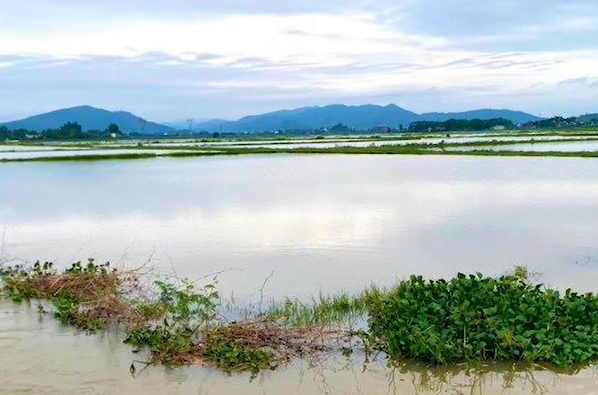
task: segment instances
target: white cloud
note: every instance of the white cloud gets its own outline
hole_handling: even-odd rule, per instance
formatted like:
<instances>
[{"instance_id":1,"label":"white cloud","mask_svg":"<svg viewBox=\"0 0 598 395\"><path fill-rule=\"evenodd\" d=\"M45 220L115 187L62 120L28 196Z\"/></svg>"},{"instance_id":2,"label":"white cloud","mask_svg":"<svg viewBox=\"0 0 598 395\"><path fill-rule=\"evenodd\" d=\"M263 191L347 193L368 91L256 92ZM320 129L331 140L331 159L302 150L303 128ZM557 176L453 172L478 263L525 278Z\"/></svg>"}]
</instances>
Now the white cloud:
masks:
<instances>
[{"instance_id":1,"label":"white cloud","mask_svg":"<svg viewBox=\"0 0 598 395\"><path fill-rule=\"evenodd\" d=\"M46 35L26 36L14 35L0 42L0 54L24 54L47 55L62 58L86 56L114 56L131 57L153 52L160 52L189 60L189 54L206 53L216 53L227 58L213 61L223 63L241 58L259 57L278 62L305 62L306 58L313 62L321 62L334 64L337 57L354 55L365 56L390 52L399 46L410 47L415 43L426 45L426 39L401 34L377 23L374 16L309 14L289 16L251 15L236 15L182 22L153 21L143 20L120 22L90 30L84 30L74 34L70 30L54 32Z\"/></svg>"},{"instance_id":2,"label":"white cloud","mask_svg":"<svg viewBox=\"0 0 598 395\"><path fill-rule=\"evenodd\" d=\"M465 0L432 3L419 0L388 1L384 0L286 3L267 0L210 2L206 1L142 2L135 0L87 2L32 0L25 23L15 23L24 12L20 3L8 1L0 18L0 89L9 90L14 99L0 113L4 119L25 103L33 113L48 105L47 96L53 96L52 106L83 103L124 108L158 119L197 117L237 117L249 113L295 106L332 103L395 102L415 111L462 110L472 107L520 106L525 111L591 112L591 84L581 84L578 96L585 100L565 103L562 109L547 107L548 97L560 100L564 81L595 77L594 66L598 58L598 7L590 0L570 0L567 4L554 0L507 1L482 3ZM44 67L43 76L35 70ZM171 105L166 109L164 96Z\"/></svg>"}]
</instances>

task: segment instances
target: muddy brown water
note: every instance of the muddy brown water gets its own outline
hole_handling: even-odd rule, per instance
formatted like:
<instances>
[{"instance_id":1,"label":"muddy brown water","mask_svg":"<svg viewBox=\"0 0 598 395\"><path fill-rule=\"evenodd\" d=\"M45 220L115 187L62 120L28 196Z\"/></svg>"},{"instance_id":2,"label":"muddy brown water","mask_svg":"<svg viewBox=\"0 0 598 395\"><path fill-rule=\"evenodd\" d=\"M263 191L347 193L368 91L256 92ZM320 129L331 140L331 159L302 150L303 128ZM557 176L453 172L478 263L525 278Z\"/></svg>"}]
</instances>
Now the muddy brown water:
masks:
<instances>
[{"instance_id":1,"label":"muddy brown water","mask_svg":"<svg viewBox=\"0 0 598 395\"><path fill-rule=\"evenodd\" d=\"M493 366L477 374L456 369L446 369L410 364L397 369L388 368L384 360L373 361L364 369L363 360L358 357L347 359L337 356L311 361L301 361L277 371L263 373L251 382L248 374L226 374L211 368L198 366L182 368L149 367L134 378L128 369L135 360L143 359L143 355L134 354L122 342L122 334L115 332L93 335L82 334L59 325L52 317L39 315L34 306L30 308L0 301L0 395L30 394L41 395L74 394L101 395L145 394L149 395L176 394L184 395L217 394L396 394L426 393L459 394L500 394L504 393L523 394L598 394L596 369L587 369L575 375L529 370L502 365ZM143 365L137 364L139 373Z\"/></svg>"}]
</instances>

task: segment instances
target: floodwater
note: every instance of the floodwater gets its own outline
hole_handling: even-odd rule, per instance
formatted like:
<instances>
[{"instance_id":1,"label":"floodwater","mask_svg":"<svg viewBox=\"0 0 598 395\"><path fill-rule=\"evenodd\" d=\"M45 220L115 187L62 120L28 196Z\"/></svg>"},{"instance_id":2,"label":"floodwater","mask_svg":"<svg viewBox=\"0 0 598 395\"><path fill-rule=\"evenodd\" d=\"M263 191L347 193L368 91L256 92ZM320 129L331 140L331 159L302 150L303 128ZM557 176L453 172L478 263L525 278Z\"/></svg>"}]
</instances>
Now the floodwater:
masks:
<instances>
[{"instance_id":1,"label":"floodwater","mask_svg":"<svg viewBox=\"0 0 598 395\"><path fill-rule=\"evenodd\" d=\"M322 140L279 142L274 143L270 142L260 142L212 143L205 144L205 146L232 148L243 146L257 148L286 149L309 148L319 148L323 149L341 147L375 147L393 145L398 145L402 146L412 144L440 144L444 143L451 144L480 143L480 144L498 141L516 142L527 141L532 139L540 143L566 138L558 135L546 136L534 136L524 135L504 136L482 135L470 134L468 135L449 135L446 137L429 137L414 139L394 139L390 138L371 140L366 139L358 141L346 141L340 140L330 141ZM595 136L575 136L571 137L566 137L574 140L578 140L583 144L590 140L594 140L594 144L598 144ZM174 142L172 146L177 146Z\"/></svg>"},{"instance_id":2,"label":"floodwater","mask_svg":"<svg viewBox=\"0 0 598 395\"><path fill-rule=\"evenodd\" d=\"M48 151L55 150L58 148L54 146L34 146L12 145L0 145L0 153L12 152L31 151Z\"/></svg>"},{"instance_id":3,"label":"floodwater","mask_svg":"<svg viewBox=\"0 0 598 395\"><path fill-rule=\"evenodd\" d=\"M486 149L496 151L516 151L539 152L593 152L598 151L598 141L572 141L570 142L542 142L519 144L512 144L492 146L483 146L467 147L466 150L480 149L484 150ZM463 150L466 148L457 148Z\"/></svg>"},{"instance_id":4,"label":"floodwater","mask_svg":"<svg viewBox=\"0 0 598 395\"><path fill-rule=\"evenodd\" d=\"M156 149L152 150L144 149L84 149L80 148L58 149L55 147L35 147L38 149L3 151L0 150L0 160L30 159L47 158L75 157L82 156L115 156L127 154L166 154L174 152L170 151Z\"/></svg>"},{"instance_id":5,"label":"floodwater","mask_svg":"<svg viewBox=\"0 0 598 395\"><path fill-rule=\"evenodd\" d=\"M513 158L311 155L254 156L97 162L7 163L0 165L0 227L4 258L23 261L50 260L62 264L91 257L134 268L149 260L157 268L194 279L219 271L222 290L238 299L252 299L270 273L274 273L264 292L271 297L307 297L318 293L357 292L371 283L386 285L414 273L432 277L451 276L460 271L500 274L521 263L542 273L542 280L554 286L573 287L581 291L597 289L598 271L598 161L573 158Z\"/></svg>"},{"instance_id":6,"label":"floodwater","mask_svg":"<svg viewBox=\"0 0 598 395\"><path fill-rule=\"evenodd\" d=\"M238 303L257 302L262 286L266 299L306 298L319 293L358 292L370 284L389 285L412 274L447 278L461 271L500 275L520 264L528 265L548 286L598 292L598 160L574 158L443 157L360 155L270 155L98 162L0 163L0 261L23 262L46 260L62 265L91 257L130 269L148 263L158 271L196 279L218 273L220 293ZM400 393L419 391L414 385L422 376L416 368L391 379L382 361L361 374L359 363L336 371L337 363L312 370L304 364L269 373L250 385L245 375L231 377L200 367L170 370L151 368L138 379L131 378L127 368L135 357L117 335L93 336L78 335L32 310L2 302L0 314L0 394L212 393L217 394L256 393L326 393L326 383L336 389L330 393L391 393L389 382L399 383ZM592 368L572 377L543 372L532 373L552 393L598 393L598 386ZM469 393L472 377L455 373L453 382L431 393ZM502 381L498 374L484 376L484 393L502 393ZM530 382L515 384L514 393L531 393Z\"/></svg>"},{"instance_id":7,"label":"floodwater","mask_svg":"<svg viewBox=\"0 0 598 395\"><path fill-rule=\"evenodd\" d=\"M488 372L468 373L456 369L434 368L421 365L408 365L400 369L389 369L383 360L373 361L364 368L363 359L356 357L350 360L338 356L309 361L301 361L273 372L264 372L250 383L248 374L227 374L208 367L167 368L153 367L143 370L143 364L135 363L138 375L132 376L128 369L135 360L143 360L144 355L134 354L122 342L122 335L110 332L98 335L86 335L61 326L51 317L40 315L35 309L0 301L0 395L34 394L39 395L115 395L132 394L155 395L171 394L176 395L231 395L296 394L300 395L333 394L397 394L427 393L470 394L544 394L596 394L596 378L594 369L588 369L576 375L557 374L545 371L531 371L511 366L496 366Z\"/></svg>"}]
</instances>

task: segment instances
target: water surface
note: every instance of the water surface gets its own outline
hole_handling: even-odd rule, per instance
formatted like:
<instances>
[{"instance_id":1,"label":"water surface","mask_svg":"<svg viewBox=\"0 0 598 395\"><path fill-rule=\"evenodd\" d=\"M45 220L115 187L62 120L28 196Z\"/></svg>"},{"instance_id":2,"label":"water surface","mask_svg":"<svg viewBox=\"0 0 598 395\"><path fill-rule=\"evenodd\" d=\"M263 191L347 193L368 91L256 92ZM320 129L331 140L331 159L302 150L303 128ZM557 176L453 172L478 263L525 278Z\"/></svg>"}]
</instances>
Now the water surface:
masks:
<instances>
[{"instance_id":1,"label":"water surface","mask_svg":"<svg viewBox=\"0 0 598 395\"><path fill-rule=\"evenodd\" d=\"M467 150L476 149L487 149L495 151L517 151L540 152L593 152L598 151L598 141L573 141L571 142L541 142L521 144L512 144L493 146L485 146L468 147Z\"/></svg>"},{"instance_id":2,"label":"water surface","mask_svg":"<svg viewBox=\"0 0 598 395\"><path fill-rule=\"evenodd\" d=\"M248 374L226 374L208 367L169 368L153 367L146 369L136 378L129 373L129 367L134 360L142 360L144 356L132 353L122 342L122 337L117 333L89 336L61 326L49 316L41 316L33 309L0 301L0 395L34 394L39 395L119 395L128 394L161 395L165 394L184 395L216 394L221 395L275 395L291 393L301 395L348 394L393 394L430 393L539 394L543 393L562 394L595 394L595 373L591 368L574 376L557 374L498 365L485 374L466 374L458 369L433 368L422 365L409 365L397 370L387 368L383 360L373 361L365 369L360 358L350 360L340 357L315 360L310 363L301 361L275 372L264 372L250 384ZM143 365L137 362L138 373Z\"/></svg>"},{"instance_id":3,"label":"water surface","mask_svg":"<svg viewBox=\"0 0 598 395\"><path fill-rule=\"evenodd\" d=\"M62 264L91 257L131 266L139 265L151 258L154 266L193 278L223 271L220 285L226 293L251 300L267 276L274 274L265 292L272 297L293 296L306 297L319 292L358 291L373 282L384 285L414 273L434 277L454 275L458 271L480 271L492 275L503 273L521 263L543 273L542 279L551 285L596 291L598 275L598 161L569 158L489 158L465 157L279 155L275 156L217 157L190 159L157 159L128 162L16 163L0 165L0 222L5 256L26 261L52 260Z\"/></svg>"},{"instance_id":4,"label":"water surface","mask_svg":"<svg viewBox=\"0 0 598 395\"><path fill-rule=\"evenodd\" d=\"M59 149L47 147L36 147L37 149L26 150L0 151L0 160L4 159L8 160L23 159L56 158L87 156L101 156L106 157L122 155L139 154L166 154L174 152L157 149L105 149L63 148Z\"/></svg>"},{"instance_id":5,"label":"water surface","mask_svg":"<svg viewBox=\"0 0 598 395\"><path fill-rule=\"evenodd\" d=\"M0 261L31 262L37 259L54 261L61 265L93 257L124 267L136 267L149 261L156 269L195 279L219 272L219 287L225 297L239 303L256 301L265 280L272 275L264 289L265 298L299 297L305 299L318 293L357 292L372 283L388 285L413 273L431 277L451 277L459 271L501 275L517 264L527 264L548 285L585 291L598 291L598 160L573 158L531 158L346 155L270 155L98 162L0 163ZM401 393L424 392L468 393L475 381L463 374L453 374L449 384L424 390L413 386L435 370L411 368L393 377L382 361L361 374L360 363L331 362L319 370L308 370L305 362L261 377L257 384L249 386L246 375L229 377L208 368L150 369L137 381L129 376L128 367L135 357L117 335L87 336L59 326L51 317L39 317L35 310L1 302L0 313L0 394L108 394L141 393L148 394L325 393L356 394L389 393L393 382ZM537 372L532 376L552 393L596 393L596 385L592 368L572 377ZM503 393L504 374L483 376L484 393ZM511 393L531 393L530 381L520 380Z\"/></svg>"}]
</instances>

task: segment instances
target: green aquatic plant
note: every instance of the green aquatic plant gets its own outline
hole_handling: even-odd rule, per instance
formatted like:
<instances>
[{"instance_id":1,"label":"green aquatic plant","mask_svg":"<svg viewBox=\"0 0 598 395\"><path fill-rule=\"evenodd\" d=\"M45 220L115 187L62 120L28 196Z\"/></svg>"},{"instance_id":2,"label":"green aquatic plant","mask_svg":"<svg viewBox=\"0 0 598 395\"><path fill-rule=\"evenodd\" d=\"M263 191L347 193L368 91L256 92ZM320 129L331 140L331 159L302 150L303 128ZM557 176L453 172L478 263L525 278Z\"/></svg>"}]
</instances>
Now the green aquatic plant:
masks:
<instances>
[{"instance_id":1,"label":"green aquatic plant","mask_svg":"<svg viewBox=\"0 0 598 395\"><path fill-rule=\"evenodd\" d=\"M199 342L201 335L201 330L208 328L215 320L220 299L214 282L199 289L188 280L184 280L179 284L157 280L155 284L160 292L159 300L153 303L143 303L140 308L145 315L154 316L153 318L159 318L159 322L145 322L141 325L127 329L126 343L139 347L147 347L152 354L153 358L162 362L181 363L194 354L194 349Z\"/></svg>"},{"instance_id":2,"label":"green aquatic plant","mask_svg":"<svg viewBox=\"0 0 598 395\"><path fill-rule=\"evenodd\" d=\"M105 328L122 317L127 315L129 308L123 299L121 293L124 277L114 269L110 270L110 263L97 264L91 259L83 266L80 261L73 264L61 273L56 270L51 262L40 263L36 262L30 269L20 265L3 269L0 273L2 281L2 293L15 302L35 300L52 302L54 308L54 314L62 323L82 329L91 331Z\"/></svg>"},{"instance_id":3,"label":"green aquatic plant","mask_svg":"<svg viewBox=\"0 0 598 395\"><path fill-rule=\"evenodd\" d=\"M451 280L426 280L419 276L413 276L385 295L381 303L374 304L369 311L369 339L394 360L413 359L441 364L485 360L537 362L551 364L563 368L579 364L586 364L598 358L598 297L592 294L580 295L568 289L562 296L558 291L546 289L541 285L528 284L525 279L528 273L519 268L514 275L504 276L497 279L485 277L481 274L467 276L462 274Z\"/></svg>"},{"instance_id":4,"label":"green aquatic plant","mask_svg":"<svg viewBox=\"0 0 598 395\"><path fill-rule=\"evenodd\" d=\"M366 353L384 351L392 361L413 360L439 364L494 361L539 363L561 368L583 366L598 359L598 297L593 294L580 295L569 290L563 293L529 282L536 275L525 267L516 267L513 273L499 278L460 274L452 280L427 280L416 275L388 290L371 287L357 295L320 296L307 303L289 299L236 322L230 322L220 315L222 307L215 281L201 287L190 281L156 281L153 293L145 294L134 286L138 273L116 271L108 263L100 265L91 260L84 264L77 262L59 273L51 263L37 263L28 268L19 265L0 269L3 295L15 301L37 300L51 302L55 318L64 324L88 331L100 330L119 324L126 332L125 342L137 348L150 350L151 362L182 365L204 362L227 371L250 371L253 378L260 370L273 369L295 358L308 358L331 349L349 356L355 347L363 347Z\"/></svg>"},{"instance_id":5,"label":"green aquatic plant","mask_svg":"<svg viewBox=\"0 0 598 395\"><path fill-rule=\"evenodd\" d=\"M65 270L64 274L78 274L82 273L93 274L98 274L107 275L110 270L110 261L103 264L96 264L94 258L89 258L88 263L83 266L81 262L77 262L73 264L69 268ZM115 273L116 268L111 270Z\"/></svg>"},{"instance_id":6,"label":"green aquatic plant","mask_svg":"<svg viewBox=\"0 0 598 395\"><path fill-rule=\"evenodd\" d=\"M247 331L239 331L240 326L223 326L207 332L205 338L205 342L201 350L201 354L204 359L213 363L218 367L229 372L247 370L251 372L251 379L255 378L258 373L263 369L274 368L274 353L263 346L257 346L247 341Z\"/></svg>"},{"instance_id":7,"label":"green aquatic plant","mask_svg":"<svg viewBox=\"0 0 598 395\"><path fill-rule=\"evenodd\" d=\"M2 281L2 286L1 291L14 302L21 302L30 300L34 298L44 298L36 284L56 274L56 272L53 268L53 264L50 262L41 263L38 260L32 267L27 268L21 264L0 268L0 278Z\"/></svg>"}]
</instances>

